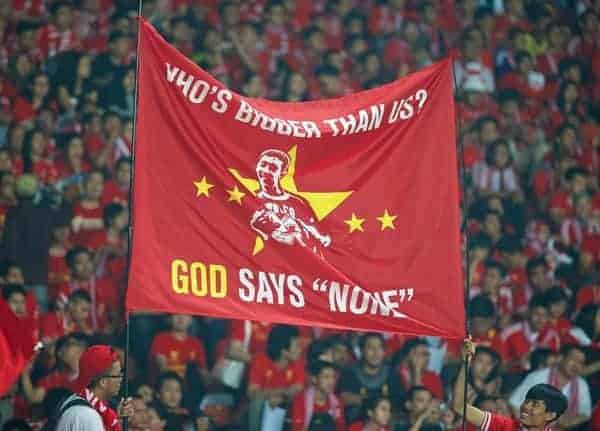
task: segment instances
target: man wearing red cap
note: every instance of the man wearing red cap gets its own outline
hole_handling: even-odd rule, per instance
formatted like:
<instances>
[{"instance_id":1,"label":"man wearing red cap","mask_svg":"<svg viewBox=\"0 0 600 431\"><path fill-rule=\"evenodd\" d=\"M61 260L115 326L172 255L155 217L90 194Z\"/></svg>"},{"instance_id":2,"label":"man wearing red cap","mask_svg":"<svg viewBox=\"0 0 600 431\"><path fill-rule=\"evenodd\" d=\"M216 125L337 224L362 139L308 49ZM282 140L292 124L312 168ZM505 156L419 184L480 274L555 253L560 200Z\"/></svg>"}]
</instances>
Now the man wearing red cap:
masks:
<instances>
[{"instance_id":1,"label":"man wearing red cap","mask_svg":"<svg viewBox=\"0 0 600 431\"><path fill-rule=\"evenodd\" d=\"M78 393L69 397L62 403L62 411L56 429L60 431L121 431L120 417L128 417L133 415L133 407L130 400L121 401L117 412L108 405L108 400L118 395L123 376L120 359L117 353L112 347L104 345L96 345L88 348L82 355L79 362L79 376L75 384ZM74 405L65 409L68 404ZM79 402L74 402L77 398Z\"/></svg>"}]
</instances>

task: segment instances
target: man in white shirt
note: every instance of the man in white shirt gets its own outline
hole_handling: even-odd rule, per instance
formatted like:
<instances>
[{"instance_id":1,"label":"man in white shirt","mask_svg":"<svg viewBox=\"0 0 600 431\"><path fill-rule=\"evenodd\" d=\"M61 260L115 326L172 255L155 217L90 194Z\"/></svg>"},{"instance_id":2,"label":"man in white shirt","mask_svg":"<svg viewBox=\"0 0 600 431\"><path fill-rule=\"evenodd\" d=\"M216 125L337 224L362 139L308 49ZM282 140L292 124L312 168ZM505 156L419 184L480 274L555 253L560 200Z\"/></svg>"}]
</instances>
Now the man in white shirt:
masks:
<instances>
[{"instance_id":1,"label":"man in white shirt","mask_svg":"<svg viewBox=\"0 0 600 431\"><path fill-rule=\"evenodd\" d=\"M563 428L572 428L584 423L590 419L592 408L590 390L587 382L579 376L585 367L586 356L584 351L581 347L573 345L566 345L561 352L562 357L558 366L539 370L529 373L520 385L514 391L509 400L511 407L517 412L527 392L534 385L544 383L557 387L567 397L569 402L567 411L560 419L558 425Z\"/></svg>"}]
</instances>

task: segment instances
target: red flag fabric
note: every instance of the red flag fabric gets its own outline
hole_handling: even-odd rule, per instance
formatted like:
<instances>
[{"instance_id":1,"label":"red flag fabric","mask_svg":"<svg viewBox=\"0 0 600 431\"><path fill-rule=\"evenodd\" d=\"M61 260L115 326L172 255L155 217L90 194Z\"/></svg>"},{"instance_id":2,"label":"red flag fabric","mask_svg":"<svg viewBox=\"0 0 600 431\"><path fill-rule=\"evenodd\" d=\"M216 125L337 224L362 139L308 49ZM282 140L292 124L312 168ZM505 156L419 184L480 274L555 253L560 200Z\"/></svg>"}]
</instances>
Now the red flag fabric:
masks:
<instances>
[{"instance_id":1,"label":"red flag fabric","mask_svg":"<svg viewBox=\"0 0 600 431\"><path fill-rule=\"evenodd\" d=\"M133 241L127 300L127 310L163 311L368 331L380 331L462 338L465 324L459 233L458 186L451 61L446 59L410 76L381 87L342 98L304 103L284 103L243 97L231 91L166 43L150 24L142 20L139 65L139 99L137 115L133 204Z\"/></svg>"}]
</instances>

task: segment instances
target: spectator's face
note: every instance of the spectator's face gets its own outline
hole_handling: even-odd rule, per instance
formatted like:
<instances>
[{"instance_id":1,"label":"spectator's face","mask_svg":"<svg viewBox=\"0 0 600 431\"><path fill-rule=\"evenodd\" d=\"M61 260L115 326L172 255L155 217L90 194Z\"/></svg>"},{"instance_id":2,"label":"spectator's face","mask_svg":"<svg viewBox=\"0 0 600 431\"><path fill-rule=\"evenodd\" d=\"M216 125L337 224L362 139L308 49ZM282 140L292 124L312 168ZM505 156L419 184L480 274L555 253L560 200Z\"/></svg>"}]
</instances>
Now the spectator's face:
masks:
<instances>
[{"instance_id":1,"label":"spectator's face","mask_svg":"<svg viewBox=\"0 0 600 431\"><path fill-rule=\"evenodd\" d=\"M495 360L491 355L486 352L479 352L474 356L472 365L472 369L473 377L485 381L488 377L492 371L496 364Z\"/></svg>"},{"instance_id":2,"label":"spectator's face","mask_svg":"<svg viewBox=\"0 0 600 431\"><path fill-rule=\"evenodd\" d=\"M580 194L586 191L587 185L587 179L585 175L576 175L572 178L571 183L571 192L574 194Z\"/></svg>"},{"instance_id":3,"label":"spectator's face","mask_svg":"<svg viewBox=\"0 0 600 431\"><path fill-rule=\"evenodd\" d=\"M484 232L493 237L499 236L501 233L501 223L498 215L494 214L489 214L485 216L484 225Z\"/></svg>"},{"instance_id":4,"label":"spectator's face","mask_svg":"<svg viewBox=\"0 0 600 431\"><path fill-rule=\"evenodd\" d=\"M338 343L333 346L333 362L339 366L346 366L350 362L351 356L348 347L342 343Z\"/></svg>"},{"instance_id":5,"label":"spectator's face","mask_svg":"<svg viewBox=\"0 0 600 431\"><path fill-rule=\"evenodd\" d=\"M563 357L560 365L564 374L570 379L574 378L578 376L582 373L585 366L585 353L578 349L571 349L567 355Z\"/></svg>"},{"instance_id":6,"label":"spectator's face","mask_svg":"<svg viewBox=\"0 0 600 431\"><path fill-rule=\"evenodd\" d=\"M366 59L365 68L366 72L371 75L374 75L379 73L381 65L378 57L376 56L371 55Z\"/></svg>"},{"instance_id":7,"label":"spectator's face","mask_svg":"<svg viewBox=\"0 0 600 431\"><path fill-rule=\"evenodd\" d=\"M130 43L129 38L125 37L120 37L114 40L111 45L111 48L113 55L119 58L123 58L129 53Z\"/></svg>"},{"instance_id":8,"label":"spectator's face","mask_svg":"<svg viewBox=\"0 0 600 431\"><path fill-rule=\"evenodd\" d=\"M129 187L130 178L131 172L131 164L129 163L120 163L116 172L116 180L119 185Z\"/></svg>"},{"instance_id":9,"label":"spectator's face","mask_svg":"<svg viewBox=\"0 0 600 431\"><path fill-rule=\"evenodd\" d=\"M180 384L178 380L172 379L168 379L163 382L158 394L159 399L163 404L169 408L174 409L180 407L182 399L182 389Z\"/></svg>"},{"instance_id":10,"label":"spectator's face","mask_svg":"<svg viewBox=\"0 0 600 431\"><path fill-rule=\"evenodd\" d=\"M317 386L319 390L326 394L330 394L334 393L336 385L337 376L336 371L332 368L324 368L319 374L317 378Z\"/></svg>"},{"instance_id":11,"label":"spectator's face","mask_svg":"<svg viewBox=\"0 0 600 431\"><path fill-rule=\"evenodd\" d=\"M35 48L36 42L36 33L32 30L28 30L22 32L19 37L19 44L23 52L27 52Z\"/></svg>"},{"instance_id":12,"label":"spectator's face","mask_svg":"<svg viewBox=\"0 0 600 431\"><path fill-rule=\"evenodd\" d=\"M313 32L308 41L308 46L310 49L318 54L322 54L326 51L327 47L324 34L319 31L315 31L317 32Z\"/></svg>"},{"instance_id":13,"label":"spectator's face","mask_svg":"<svg viewBox=\"0 0 600 431\"><path fill-rule=\"evenodd\" d=\"M223 15L222 19L224 26L227 30L233 30L239 24L240 20L239 7L233 4L223 9Z\"/></svg>"},{"instance_id":14,"label":"spectator's face","mask_svg":"<svg viewBox=\"0 0 600 431\"><path fill-rule=\"evenodd\" d=\"M9 141L9 147L12 152L20 154L22 152L24 136L25 136L25 128L21 126L17 126L12 129L12 132Z\"/></svg>"},{"instance_id":15,"label":"spectator's face","mask_svg":"<svg viewBox=\"0 0 600 431\"><path fill-rule=\"evenodd\" d=\"M19 55L15 61L15 68L18 76L17 78L25 79L29 77L33 71L33 65L30 58L27 55L23 54Z\"/></svg>"},{"instance_id":16,"label":"spectator's face","mask_svg":"<svg viewBox=\"0 0 600 431\"><path fill-rule=\"evenodd\" d=\"M578 98L578 89L576 85L570 84L565 87L564 92L564 97L567 102L575 102Z\"/></svg>"},{"instance_id":17,"label":"spectator's face","mask_svg":"<svg viewBox=\"0 0 600 431\"><path fill-rule=\"evenodd\" d=\"M431 25L436 23L437 19L437 8L433 2L429 6L425 7L424 11L423 12L423 16L424 20L426 23Z\"/></svg>"},{"instance_id":18,"label":"spectator's face","mask_svg":"<svg viewBox=\"0 0 600 431\"><path fill-rule=\"evenodd\" d=\"M508 148L504 145L497 145L494 155L494 163L497 168L506 168L509 164L510 158Z\"/></svg>"},{"instance_id":19,"label":"spectator's face","mask_svg":"<svg viewBox=\"0 0 600 431\"><path fill-rule=\"evenodd\" d=\"M341 91L340 86L340 81L338 76L332 75L322 75L319 77L319 81L321 88L322 94L326 97L332 97L339 96Z\"/></svg>"},{"instance_id":20,"label":"spectator's face","mask_svg":"<svg viewBox=\"0 0 600 431\"><path fill-rule=\"evenodd\" d=\"M102 196L104 179L102 175L96 172L89 175L88 179L86 183L86 197L91 200L97 200Z\"/></svg>"},{"instance_id":21,"label":"spectator's face","mask_svg":"<svg viewBox=\"0 0 600 431\"><path fill-rule=\"evenodd\" d=\"M532 428L536 427L543 428L548 422L552 420L555 415L547 411L544 401L538 400L525 400L520 408L520 414L519 419L522 425L528 428Z\"/></svg>"},{"instance_id":22,"label":"spectator's face","mask_svg":"<svg viewBox=\"0 0 600 431\"><path fill-rule=\"evenodd\" d=\"M92 276L93 272L93 264L89 253L85 252L81 252L74 257L73 270L73 274L75 278L82 280L87 280Z\"/></svg>"},{"instance_id":23,"label":"spectator's face","mask_svg":"<svg viewBox=\"0 0 600 431\"><path fill-rule=\"evenodd\" d=\"M364 28L363 21L359 19L354 19L350 21L348 26L346 30L346 34L349 35L362 35L364 32Z\"/></svg>"},{"instance_id":24,"label":"spectator's face","mask_svg":"<svg viewBox=\"0 0 600 431\"><path fill-rule=\"evenodd\" d=\"M91 57L87 55L85 55L80 58L77 68L77 75L81 78L85 79L90 77L91 75Z\"/></svg>"},{"instance_id":25,"label":"spectator's face","mask_svg":"<svg viewBox=\"0 0 600 431\"><path fill-rule=\"evenodd\" d=\"M119 394L122 378L123 373L121 365L121 362L117 359L105 374L107 376L104 380L106 385L105 388L110 398L118 395Z\"/></svg>"},{"instance_id":26,"label":"spectator's face","mask_svg":"<svg viewBox=\"0 0 600 431\"><path fill-rule=\"evenodd\" d=\"M67 345L62 348L58 355L62 362L68 366L71 371L76 372L79 370L79 360L85 350L85 346L81 343L73 341L67 343Z\"/></svg>"},{"instance_id":27,"label":"spectator's face","mask_svg":"<svg viewBox=\"0 0 600 431\"><path fill-rule=\"evenodd\" d=\"M532 268L528 274L528 278L531 285L536 289L544 289L546 286L546 269L543 265L539 265Z\"/></svg>"},{"instance_id":28,"label":"spectator's face","mask_svg":"<svg viewBox=\"0 0 600 431\"><path fill-rule=\"evenodd\" d=\"M46 145L45 137L43 133L37 132L32 136L31 145L31 154L39 157L43 156Z\"/></svg>"},{"instance_id":29,"label":"spectator's face","mask_svg":"<svg viewBox=\"0 0 600 431\"><path fill-rule=\"evenodd\" d=\"M59 8L56 13L55 20L56 26L61 30L66 30L70 28L72 21L72 10L70 6L64 5Z\"/></svg>"},{"instance_id":30,"label":"spectator's face","mask_svg":"<svg viewBox=\"0 0 600 431\"><path fill-rule=\"evenodd\" d=\"M490 143L498 139L499 137L498 129L495 122L488 121L481 125L481 130L480 128L479 136L481 144L485 146Z\"/></svg>"},{"instance_id":31,"label":"spectator's face","mask_svg":"<svg viewBox=\"0 0 600 431\"><path fill-rule=\"evenodd\" d=\"M190 315L180 314L176 314L171 316L171 325L174 330L178 332L187 332L192 323L192 318Z\"/></svg>"},{"instance_id":32,"label":"spectator's face","mask_svg":"<svg viewBox=\"0 0 600 431\"><path fill-rule=\"evenodd\" d=\"M243 89L245 94L249 97L258 98L263 98L266 93L265 88L262 82L261 78L255 75L245 84Z\"/></svg>"},{"instance_id":33,"label":"spectator's face","mask_svg":"<svg viewBox=\"0 0 600 431\"><path fill-rule=\"evenodd\" d=\"M427 366L430 357L430 353L428 347L424 345L416 345L412 350L409 356L409 359L414 368L420 370L424 370Z\"/></svg>"},{"instance_id":34,"label":"spectator's face","mask_svg":"<svg viewBox=\"0 0 600 431\"><path fill-rule=\"evenodd\" d=\"M9 174L5 174L2 178L0 185L0 195L3 200L11 201L15 199L15 179L13 175Z\"/></svg>"},{"instance_id":35,"label":"spectator's face","mask_svg":"<svg viewBox=\"0 0 600 431\"><path fill-rule=\"evenodd\" d=\"M584 33L591 34L595 34L598 28L598 23L599 23L597 15L593 13L591 13L586 16L583 24L583 28L586 29Z\"/></svg>"},{"instance_id":36,"label":"spectator's face","mask_svg":"<svg viewBox=\"0 0 600 431\"><path fill-rule=\"evenodd\" d=\"M302 75L295 72L290 78L289 85L289 94L296 96L302 96L307 90L307 85L306 81Z\"/></svg>"},{"instance_id":37,"label":"spectator's face","mask_svg":"<svg viewBox=\"0 0 600 431\"><path fill-rule=\"evenodd\" d=\"M243 25L240 29L239 33L241 41L245 46L251 49L255 49L259 41L258 35L255 29L252 25Z\"/></svg>"},{"instance_id":38,"label":"spectator's face","mask_svg":"<svg viewBox=\"0 0 600 431\"><path fill-rule=\"evenodd\" d=\"M20 267L15 266L11 266L8 270L5 279L6 283L11 284L18 284L23 285L25 282L23 273Z\"/></svg>"},{"instance_id":39,"label":"spectator's face","mask_svg":"<svg viewBox=\"0 0 600 431\"><path fill-rule=\"evenodd\" d=\"M431 406L432 396L430 392L425 390L419 390L415 391L411 400L407 402L407 407L408 411L412 413L416 418L422 414Z\"/></svg>"},{"instance_id":40,"label":"spectator's face","mask_svg":"<svg viewBox=\"0 0 600 431\"><path fill-rule=\"evenodd\" d=\"M548 310L544 307L535 307L530 310L530 323L533 328L536 333L541 330L545 327L548 322L549 316Z\"/></svg>"},{"instance_id":41,"label":"spectator's face","mask_svg":"<svg viewBox=\"0 0 600 431\"><path fill-rule=\"evenodd\" d=\"M566 301L562 300L561 301L557 301L551 304L550 305L549 310L550 308L550 315L553 319L557 319L564 316L567 310L568 305Z\"/></svg>"},{"instance_id":42,"label":"spectator's face","mask_svg":"<svg viewBox=\"0 0 600 431\"><path fill-rule=\"evenodd\" d=\"M489 330L493 328L495 319L495 315L491 317L475 317L471 318L471 326L473 334L479 336L485 336Z\"/></svg>"},{"instance_id":43,"label":"spectator's face","mask_svg":"<svg viewBox=\"0 0 600 431\"><path fill-rule=\"evenodd\" d=\"M0 151L0 172L12 172L12 161L8 152L6 151Z\"/></svg>"},{"instance_id":44,"label":"spectator's face","mask_svg":"<svg viewBox=\"0 0 600 431\"><path fill-rule=\"evenodd\" d=\"M290 341L289 349L282 351L286 358L289 362L293 362L297 360L301 357L302 351L302 345L300 337L292 337Z\"/></svg>"},{"instance_id":45,"label":"spectator's face","mask_svg":"<svg viewBox=\"0 0 600 431\"><path fill-rule=\"evenodd\" d=\"M524 9L522 0L509 0L505 2L505 5L507 13L513 15L518 16L522 16L524 13Z\"/></svg>"},{"instance_id":46,"label":"spectator's face","mask_svg":"<svg viewBox=\"0 0 600 431\"><path fill-rule=\"evenodd\" d=\"M378 368L382 365L384 357L385 352L383 343L381 339L377 337L369 337L366 341L363 351L363 355L365 363L369 366L373 368Z\"/></svg>"},{"instance_id":47,"label":"spectator's face","mask_svg":"<svg viewBox=\"0 0 600 431\"><path fill-rule=\"evenodd\" d=\"M14 293L8 298L7 303L9 307L18 318L22 318L26 317L26 300L25 296L21 293Z\"/></svg>"},{"instance_id":48,"label":"spectator's face","mask_svg":"<svg viewBox=\"0 0 600 431\"><path fill-rule=\"evenodd\" d=\"M380 426L384 427L389 425L391 417L391 403L387 400L381 400L373 411L369 411L368 415L373 422Z\"/></svg>"},{"instance_id":49,"label":"spectator's face","mask_svg":"<svg viewBox=\"0 0 600 431\"><path fill-rule=\"evenodd\" d=\"M531 58L528 56L524 56L521 60L518 65L519 72L520 72L525 75L532 71L533 66Z\"/></svg>"},{"instance_id":50,"label":"spectator's face","mask_svg":"<svg viewBox=\"0 0 600 431\"><path fill-rule=\"evenodd\" d=\"M72 320L76 323L81 325L87 323L89 318L91 309L91 305L88 301L81 299L68 303L69 314Z\"/></svg>"},{"instance_id":51,"label":"spectator's face","mask_svg":"<svg viewBox=\"0 0 600 431\"><path fill-rule=\"evenodd\" d=\"M40 75L35 78L33 86L33 95L36 97L43 97L47 96L49 89L49 81L47 76L43 75Z\"/></svg>"},{"instance_id":52,"label":"spectator's face","mask_svg":"<svg viewBox=\"0 0 600 431\"><path fill-rule=\"evenodd\" d=\"M268 15L268 20L271 24L279 26L283 26L285 23L285 10L283 5L275 5L270 8Z\"/></svg>"},{"instance_id":53,"label":"spectator's face","mask_svg":"<svg viewBox=\"0 0 600 431\"><path fill-rule=\"evenodd\" d=\"M81 160L84 155L84 150L83 141L77 137L70 140L68 145L67 154L67 160Z\"/></svg>"},{"instance_id":54,"label":"spectator's face","mask_svg":"<svg viewBox=\"0 0 600 431\"><path fill-rule=\"evenodd\" d=\"M418 27L415 22L410 21L405 24L403 31L403 35L408 44L413 44L419 39L420 33Z\"/></svg>"},{"instance_id":55,"label":"spectator's face","mask_svg":"<svg viewBox=\"0 0 600 431\"><path fill-rule=\"evenodd\" d=\"M502 275L500 271L496 268L491 267L487 269L485 273L483 290L487 293L493 293L499 288L502 281Z\"/></svg>"}]
</instances>

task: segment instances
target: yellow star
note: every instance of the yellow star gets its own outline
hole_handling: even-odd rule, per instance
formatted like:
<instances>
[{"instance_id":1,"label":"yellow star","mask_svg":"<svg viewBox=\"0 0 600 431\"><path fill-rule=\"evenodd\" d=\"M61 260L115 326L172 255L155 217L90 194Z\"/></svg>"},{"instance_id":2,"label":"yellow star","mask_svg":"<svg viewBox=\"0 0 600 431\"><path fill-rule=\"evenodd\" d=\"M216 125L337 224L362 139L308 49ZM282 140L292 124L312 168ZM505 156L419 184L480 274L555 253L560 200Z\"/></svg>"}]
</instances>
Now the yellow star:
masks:
<instances>
[{"instance_id":1,"label":"yellow star","mask_svg":"<svg viewBox=\"0 0 600 431\"><path fill-rule=\"evenodd\" d=\"M205 176L204 175L200 181L198 181L194 182L194 186L195 185L197 189L196 193L196 197L199 197L203 195L207 197L209 197L209 190L214 187L214 185L209 183L208 182Z\"/></svg>"},{"instance_id":2,"label":"yellow star","mask_svg":"<svg viewBox=\"0 0 600 431\"><path fill-rule=\"evenodd\" d=\"M281 180L281 185L284 190L291 194L304 198L313 210L318 221L321 221L346 200L354 191L330 192L311 192L299 191L295 183L295 170L297 151L297 146L293 146L288 152L290 163L287 173ZM260 189L259 183L255 177L243 177L238 170L230 168L229 171L234 178L248 190L254 197ZM258 235L255 240L253 255L258 254L264 247L264 240Z\"/></svg>"},{"instance_id":3,"label":"yellow star","mask_svg":"<svg viewBox=\"0 0 600 431\"><path fill-rule=\"evenodd\" d=\"M377 217L377 220L381 222L381 231L385 230L386 228L395 229L394 222L394 220L398 217L395 215L391 215L389 214L387 208L384 213L381 217Z\"/></svg>"},{"instance_id":4,"label":"yellow star","mask_svg":"<svg viewBox=\"0 0 600 431\"><path fill-rule=\"evenodd\" d=\"M227 190L228 195L229 193L229 197L228 201L230 202L234 201L238 203L240 205L242 205L242 200L246 193L242 192L239 190L237 185L236 184L232 190Z\"/></svg>"},{"instance_id":5,"label":"yellow star","mask_svg":"<svg viewBox=\"0 0 600 431\"><path fill-rule=\"evenodd\" d=\"M357 217L355 213L352 213L351 219L343 221L349 226L349 232L351 233L357 230L363 232L364 232L363 226L362 225L365 221L365 219L359 218Z\"/></svg>"}]
</instances>

